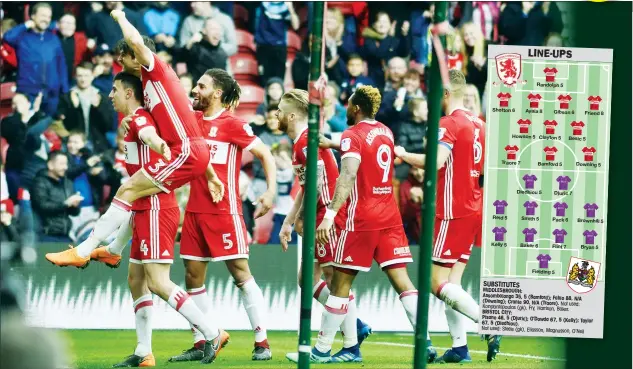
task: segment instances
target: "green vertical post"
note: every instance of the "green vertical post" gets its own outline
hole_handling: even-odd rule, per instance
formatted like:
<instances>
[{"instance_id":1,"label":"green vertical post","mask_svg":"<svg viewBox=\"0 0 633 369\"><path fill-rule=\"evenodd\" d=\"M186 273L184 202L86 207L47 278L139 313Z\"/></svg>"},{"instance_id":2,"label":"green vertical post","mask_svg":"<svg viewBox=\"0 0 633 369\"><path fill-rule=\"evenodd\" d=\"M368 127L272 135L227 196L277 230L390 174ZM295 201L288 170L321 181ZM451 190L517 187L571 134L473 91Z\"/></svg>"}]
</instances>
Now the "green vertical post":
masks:
<instances>
[{"instance_id":1,"label":"green vertical post","mask_svg":"<svg viewBox=\"0 0 633 369\"><path fill-rule=\"evenodd\" d=\"M304 200L304 234L302 247L301 288L301 299L299 345L299 354L298 369L307 369L310 365L311 329L312 282L316 227L317 179L317 153L319 141L320 106L310 103L309 108L307 166ZM311 44L310 81L316 81L321 73L321 64L324 2L314 2L314 8L311 29Z\"/></svg>"},{"instance_id":2,"label":"green vertical post","mask_svg":"<svg viewBox=\"0 0 633 369\"><path fill-rule=\"evenodd\" d=\"M427 141L425 162L424 195L422 207L422 230L420 240L420 251L418 259L419 264L418 275L418 306L416 324L414 360L414 369L425 369L427 365L426 336L428 324L429 299L431 291L431 263L436 205L437 159L437 148L439 121L441 117L442 101L444 91L436 52L434 48L430 70L428 102L429 110L428 128L426 135ZM446 20L447 2L435 2L434 25ZM442 45L445 46L445 38L442 36Z\"/></svg>"}]
</instances>

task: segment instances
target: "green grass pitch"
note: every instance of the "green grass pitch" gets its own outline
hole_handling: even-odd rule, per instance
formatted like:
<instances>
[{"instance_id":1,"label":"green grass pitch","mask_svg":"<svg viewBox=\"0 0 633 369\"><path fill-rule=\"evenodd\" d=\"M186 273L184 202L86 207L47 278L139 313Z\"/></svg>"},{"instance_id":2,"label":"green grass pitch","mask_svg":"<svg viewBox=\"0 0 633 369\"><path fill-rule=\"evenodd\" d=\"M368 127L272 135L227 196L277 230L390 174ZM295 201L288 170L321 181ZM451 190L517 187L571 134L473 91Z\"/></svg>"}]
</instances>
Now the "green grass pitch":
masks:
<instances>
[{"instance_id":1,"label":"green grass pitch","mask_svg":"<svg viewBox=\"0 0 633 369\"><path fill-rule=\"evenodd\" d=\"M485 342L473 335L468 338L473 364L433 364L428 367L447 368L513 368L564 369L565 339L520 337L504 337L502 344L502 351L493 363L486 362L485 352L486 348ZM136 343L135 332L131 330L67 330L62 332L67 339L71 350L75 368L87 369L108 368L133 352ZM289 362L285 357L286 352L297 351L297 332L269 331L268 337L273 353L273 360L265 362L251 362L251 351L253 347L253 334L247 331L232 331L230 344L221 352L218 358L210 367L233 368L297 368L296 364ZM413 338L411 334L374 333L362 344L363 363L353 364L320 364L311 366L318 367L354 369L358 368L371 369L412 368ZM191 334L187 331L154 331L152 344L157 368L177 369L202 367L197 363L167 363L168 358L191 346ZM438 347L438 355L451 344L449 335L432 335L434 346ZM334 350L341 348L341 340L336 340Z\"/></svg>"}]
</instances>

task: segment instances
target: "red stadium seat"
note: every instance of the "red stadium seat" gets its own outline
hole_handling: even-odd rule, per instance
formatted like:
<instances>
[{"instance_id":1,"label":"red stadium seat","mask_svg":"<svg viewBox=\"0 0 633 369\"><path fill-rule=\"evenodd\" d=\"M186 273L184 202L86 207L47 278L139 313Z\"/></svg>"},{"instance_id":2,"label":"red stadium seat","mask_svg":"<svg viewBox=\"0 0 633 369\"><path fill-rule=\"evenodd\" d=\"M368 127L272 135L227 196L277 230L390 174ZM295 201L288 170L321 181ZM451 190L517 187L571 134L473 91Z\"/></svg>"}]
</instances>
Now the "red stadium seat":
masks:
<instances>
[{"instance_id":1,"label":"red stadium seat","mask_svg":"<svg viewBox=\"0 0 633 369\"><path fill-rule=\"evenodd\" d=\"M245 30L248 29L249 19L249 14L246 8L245 9L242 5L236 4L235 3L233 10L233 18L236 28Z\"/></svg>"},{"instance_id":2,"label":"red stadium seat","mask_svg":"<svg viewBox=\"0 0 633 369\"><path fill-rule=\"evenodd\" d=\"M244 120L249 123L253 122L256 115L256 110L257 106L250 106L242 107L242 106L241 102L240 105L236 108L235 113L236 116Z\"/></svg>"},{"instance_id":3,"label":"red stadium seat","mask_svg":"<svg viewBox=\"0 0 633 369\"><path fill-rule=\"evenodd\" d=\"M244 30L238 29L236 32L238 48L238 52L245 53L249 53L255 56L256 46L254 40L254 36L250 33Z\"/></svg>"},{"instance_id":4,"label":"red stadium seat","mask_svg":"<svg viewBox=\"0 0 633 369\"><path fill-rule=\"evenodd\" d=\"M264 101L265 91L262 87L249 85L244 85L246 86L241 86L242 91L239 108L250 108L254 109L255 108Z\"/></svg>"},{"instance_id":5,"label":"red stadium seat","mask_svg":"<svg viewBox=\"0 0 633 369\"><path fill-rule=\"evenodd\" d=\"M250 84L247 82L252 82L256 84L259 80L258 65L257 61L252 54L246 54L240 53L230 57L230 66L234 77L241 85L246 84Z\"/></svg>"},{"instance_id":6,"label":"red stadium seat","mask_svg":"<svg viewBox=\"0 0 633 369\"><path fill-rule=\"evenodd\" d=\"M8 82L0 84L0 101L11 100L15 94L16 88L16 84L13 82Z\"/></svg>"},{"instance_id":7,"label":"red stadium seat","mask_svg":"<svg viewBox=\"0 0 633 369\"><path fill-rule=\"evenodd\" d=\"M288 54L287 58L290 59L294 59L295 55L301 50L302 46L302 41L300 37L294 32L292 31L288 31L287 36L287 44Z\"/></svg>"}]
</instances>

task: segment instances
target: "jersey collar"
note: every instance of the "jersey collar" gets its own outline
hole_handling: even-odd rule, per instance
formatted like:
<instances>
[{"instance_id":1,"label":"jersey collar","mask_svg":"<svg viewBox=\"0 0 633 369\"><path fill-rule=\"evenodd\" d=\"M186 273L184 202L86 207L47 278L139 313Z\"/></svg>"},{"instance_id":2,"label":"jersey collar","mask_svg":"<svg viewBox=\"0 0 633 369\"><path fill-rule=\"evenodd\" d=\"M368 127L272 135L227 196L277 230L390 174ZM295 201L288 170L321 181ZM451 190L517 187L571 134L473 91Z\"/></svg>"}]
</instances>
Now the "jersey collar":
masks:
<instances>
[{"instance_id":1,"label":"jersey collar","mask_svg":"<svg viewBox=\"0 0 633 369\"><path fill-rule=\"evenodd\" d=\"M219 111L219 112L214 115L210 117L203 117L204 120L214 120L216 119L225 112L225 110L224 108Z\"/></svg>"},{"instance_id":2,"label":"jersey collar","mask_svg":"<svg viewBox=\"0 0 633 369\"><path fill-rule=\"evenodd\" d=\"M379 122L376 120L363 120L358 123L361 124L359 123L364 123L368 124L373 125Z\"/></svg>"},{"instance_id":3,"label":"jersey collar","mask_svg":"<svg viewBox=\"0 0 633 369\"><path fill-rule=\"evenodd\" d=\"M302 136L304 132L308 130L308 126L306 125L297 135L294 140L294 143L297 143L301 136Z\"/></svg>"},{"instance_id":4,"label":"jersey collar","mask_svg":"<svg viewBox=\"0 0 633 369\"><path fill-rule=\"evenodd\" d=\"M132 114L136 114L139 110L143 110L144 109L143 106L140 106L138 107L134 110Z\"/></svg>"}]
</instances>

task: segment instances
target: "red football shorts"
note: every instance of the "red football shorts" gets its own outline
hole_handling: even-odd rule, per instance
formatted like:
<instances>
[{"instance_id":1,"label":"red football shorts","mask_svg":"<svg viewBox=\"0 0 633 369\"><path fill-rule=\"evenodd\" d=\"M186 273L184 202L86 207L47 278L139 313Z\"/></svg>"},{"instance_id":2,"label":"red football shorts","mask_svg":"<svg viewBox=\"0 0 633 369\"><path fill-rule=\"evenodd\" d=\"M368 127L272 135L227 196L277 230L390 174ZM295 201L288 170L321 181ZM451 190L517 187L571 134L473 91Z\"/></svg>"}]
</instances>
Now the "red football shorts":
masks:
<instances>
[{"instance_id":1,"label":"red football shorts","mask_svg":"<svg viewBox=\"0 0 633 369\"><path fill-rule=\"evenodd\" d=\"M343 230L339 236L334 251L334 266L362 271L370 271L373 259L378 263L381 268L394 264L409 263L413 261L407 238L401 225L394 227L385 229L368 231L351 231Z\"/></svg>"},{"instance_id":2,"label":"red football shorts","mask_svg":"<svg viewBox=\"0 0 633 369\"><path fill-rule=\"evenodd\" d=\"M177 207L166 209L134 211L131 222L133 231L130 255L130 262L138 264L145 263L173 263L174 251L174 244L178 229L180 217L180 209Z\"/></svg>"},{"instance_id":3,"label":"red football shorts","mask_svg":"<svg viewBox=\"0 0 633 369\"><path fill-rule=\"evenodd\" d=\"M471 253L472 244L476 242L477 233L481 232L481 214L473 214L469 216L457 219L435 219L434 240L432 258L433 262L438 265L448 267L452 267L460 258L464 261L467 261Z\"/></svg>"},{"instance_id":4,"label":"red football shorts","mask_svg":"<svg viewBox=\"0 0 633 369\"><path fill-rule=\"evenodd\" d=\"M181 145L170 147L172 160L167 164L163 158L158 157L149 161L142 169L143 173L158 187L165 192L168 193L188 183L195 178L205 174L210 158L210 153L207 143L202 139L196 139L192 141L183 141Z\"/></svg>"},{"instance_id":5,"label":"red football shorts","mask_svg":"<svg viewBox=\"0 0 633 369\"><path fill-rule=\"evenodd\" d=\"M341 233L340 229L335 225L330 228L330 242L326 245L321 245L315 242L314 258L314 262L319 264L320 267L330 266L334 265L334 251L339 237Z\"/></svg>"},{"instance_id":6,"label":"red football shorts","mask_svg":"<svg viewBox=\"0 0 633 369\"><path fill-rule=\"evenodd\" d=\"M181 234L180 249L180 257L183 259L203 261L219 261L244 258L249 258L249 250L246 227L242 215L201 213L185 212L184 222Z\"/></svg>"}]
</instances>

